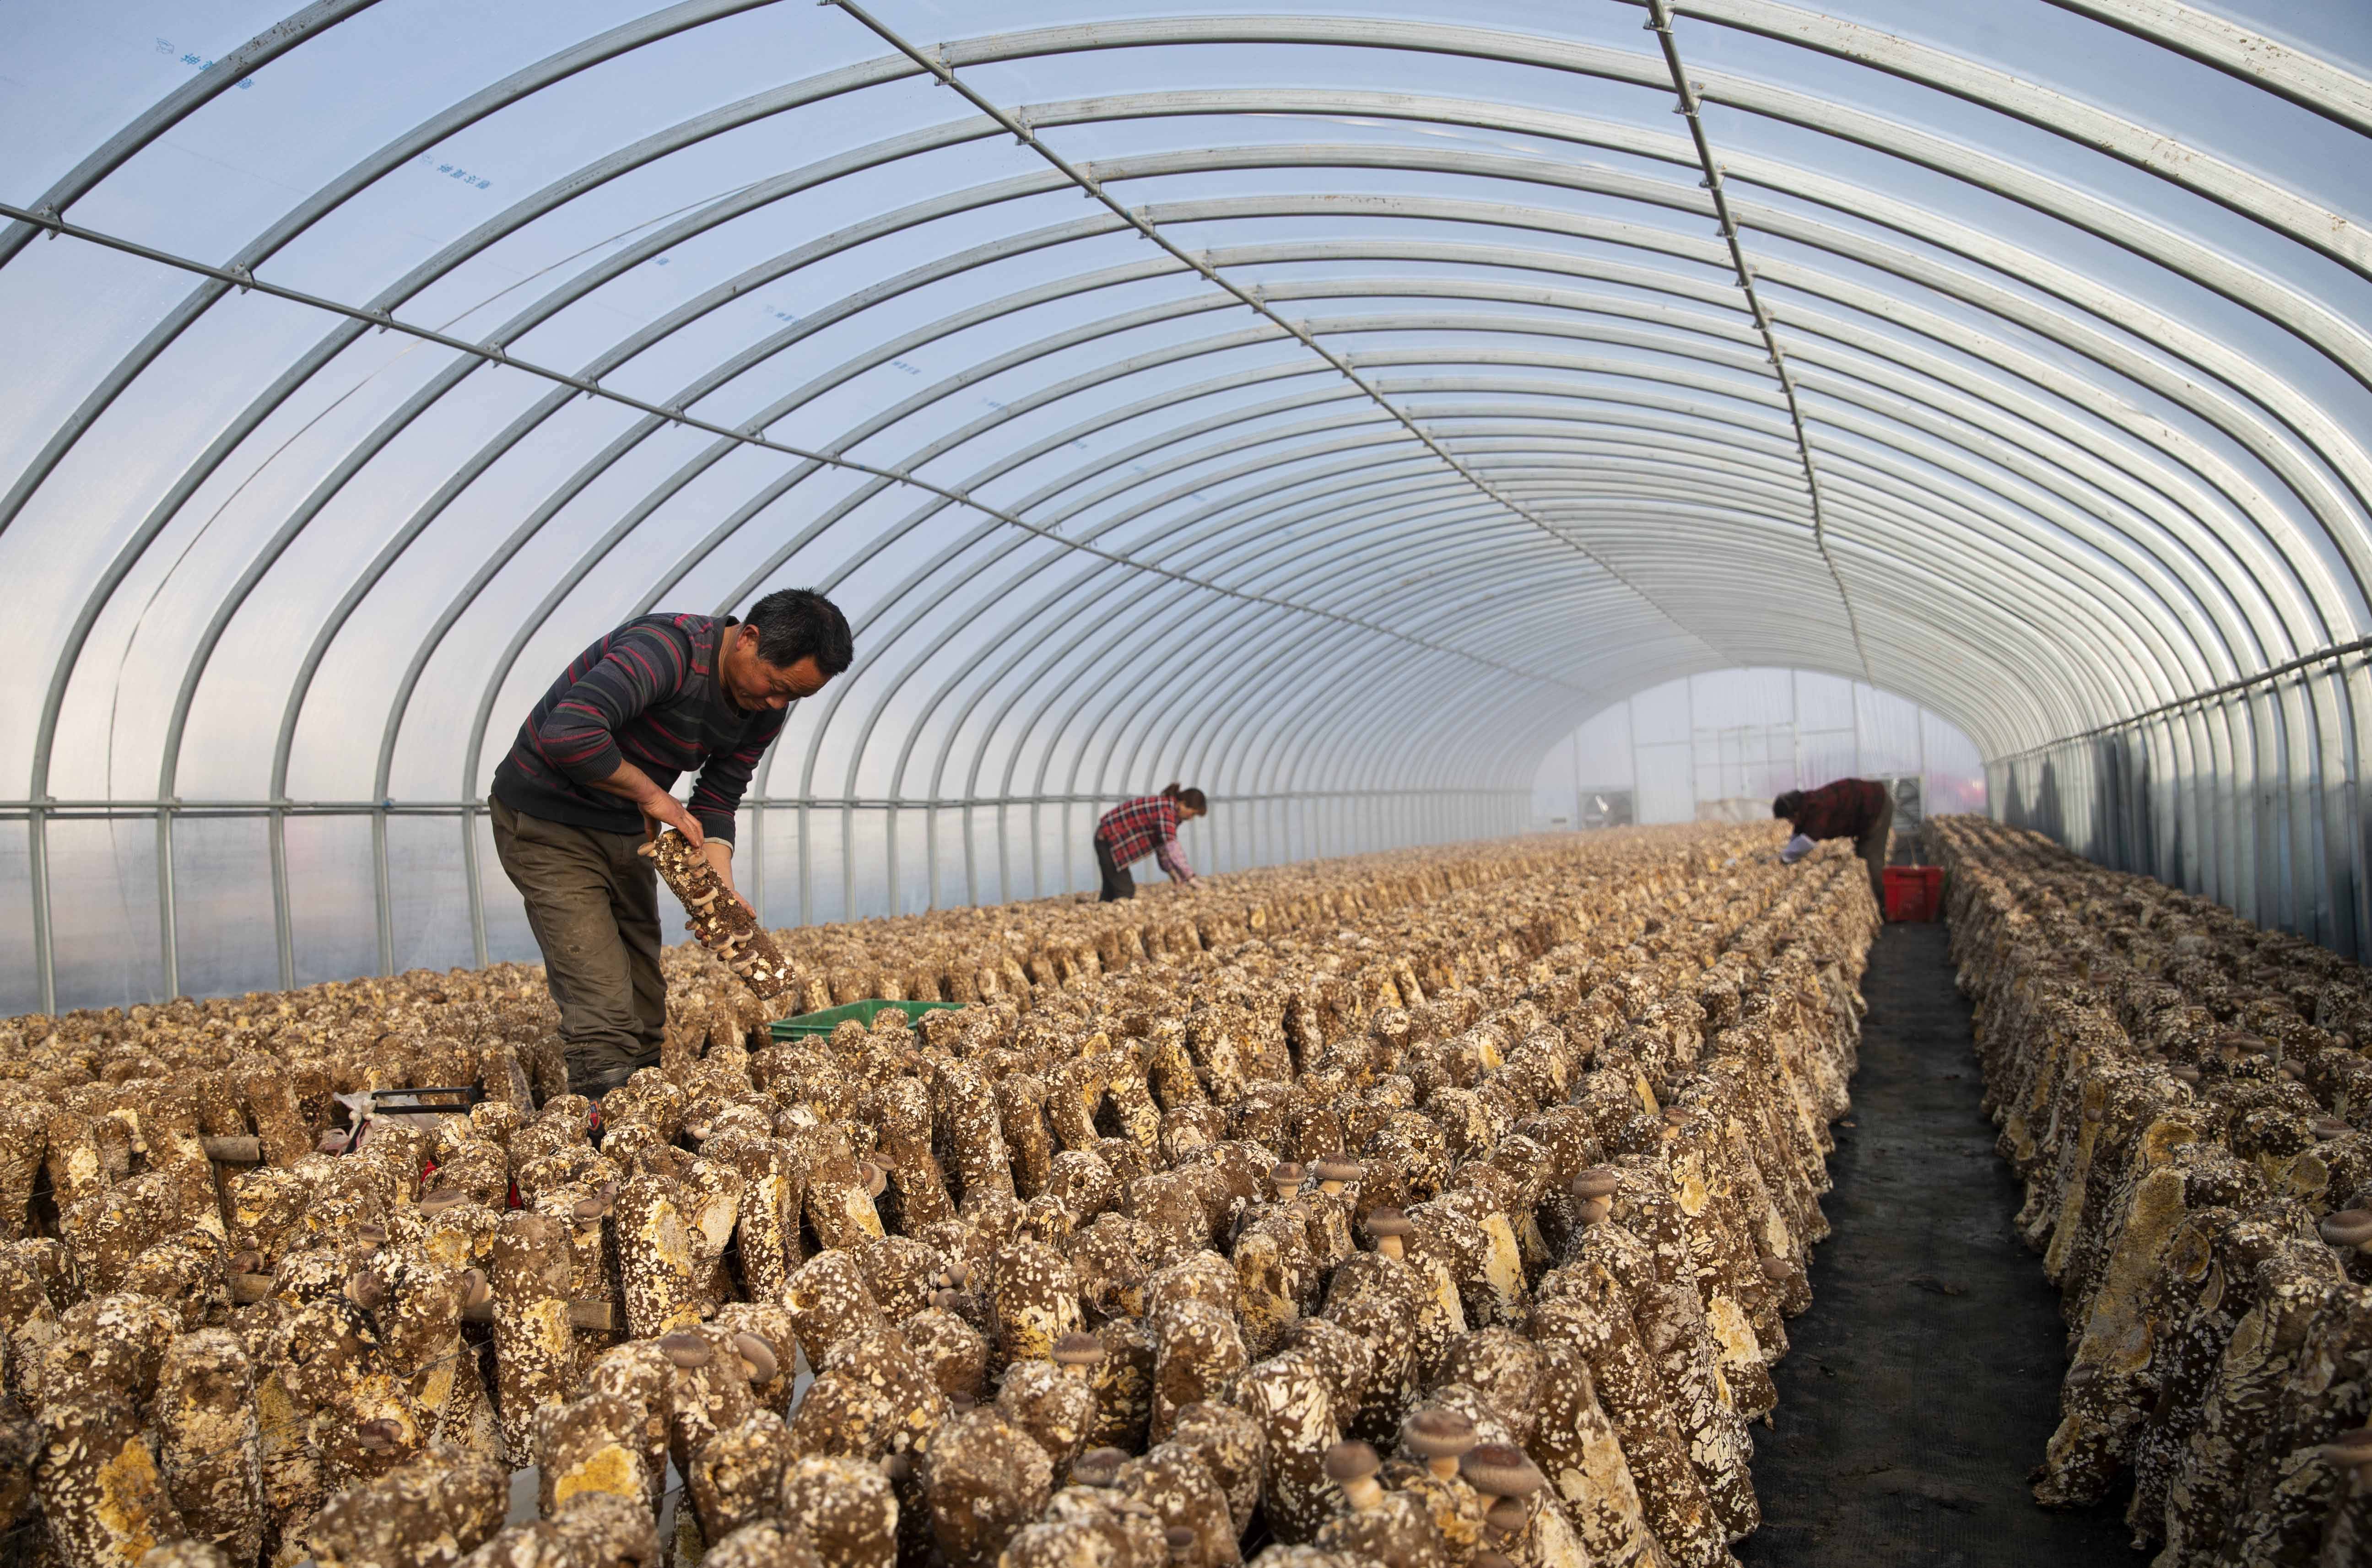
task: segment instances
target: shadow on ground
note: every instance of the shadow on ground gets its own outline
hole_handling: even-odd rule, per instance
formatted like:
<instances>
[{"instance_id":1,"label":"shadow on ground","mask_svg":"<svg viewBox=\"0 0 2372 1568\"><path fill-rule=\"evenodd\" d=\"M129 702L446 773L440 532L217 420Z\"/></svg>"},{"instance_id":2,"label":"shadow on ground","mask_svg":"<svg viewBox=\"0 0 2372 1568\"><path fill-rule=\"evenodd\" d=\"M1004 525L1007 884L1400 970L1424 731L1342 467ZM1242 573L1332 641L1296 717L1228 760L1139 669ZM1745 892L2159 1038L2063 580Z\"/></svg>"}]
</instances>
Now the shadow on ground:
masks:
<instances>
[{"instance_id":1,"label":"shadow on ground","mask_svg":"<svg viewBox=\"0 0 2372 1568\"><path fill-rule=\"evenodd\" d=\"M1926 1563L1972 1568L2142 1563L2121 1522L2122 1496L2092 1514L2049 1513L2034 1505L2025 1481L2055 1423L2065 1336L2055 1294L2011 1228L2019 1191L1993 1148L1996 1130L1981 1111L1968 1009L1952 984L1943 924L1889 924L1874 950L1863 990L1877 1021L1865 1029L1853 1112L1836 1127L1835 1189L1824 1204L1835 1234L1814 1253L1814 1306L1789 1326L1792 1353L1774 1371L1780 1394L1776 1431L1757 1428L1754 1474L1765 1524L1737 1553L1748 1564L1857 1568Z\"/></svg>"}]
</instances>

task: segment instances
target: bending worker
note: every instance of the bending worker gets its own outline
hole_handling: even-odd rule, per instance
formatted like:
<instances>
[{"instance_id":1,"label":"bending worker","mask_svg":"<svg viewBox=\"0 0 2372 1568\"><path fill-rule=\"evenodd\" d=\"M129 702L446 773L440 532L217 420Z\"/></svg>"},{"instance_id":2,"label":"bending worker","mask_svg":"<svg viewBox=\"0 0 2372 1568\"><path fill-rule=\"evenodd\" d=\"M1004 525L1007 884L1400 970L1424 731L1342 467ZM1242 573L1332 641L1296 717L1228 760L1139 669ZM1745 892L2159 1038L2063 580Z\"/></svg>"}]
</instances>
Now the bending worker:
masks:
<instances>
[{"instance_id":1,"label":"bending worker","mask_svg":"<svg viewBox=\"0 0 2372 1568\"><path fill-rule=\"evenodd\" d=\"M1129 798L1099 819L1094 835L1095 853L1101 876L1100 901L1132 899L1136 889L1128 865L1150 853L1174 883L1190 887L1197 878L1177 852L1176 834L1180 824L1206 815L1207 798L1199 788L1183 788L1173 781L1158 795Z\"/></svg>"},{"instance_id":2,"label":"bending worker","mask_svg":"<svg viewBox=\"0 0 2372 1568\"><path fill-rule=\"evenodd\" d=\"M595 1098L658 1059L666 1018L656 870L636 850L665 825L678 829L731 889L735 814L759 759L781 729L790 703L814 693L852 662L852 633L840 610L813 591L785 588L759 598L745 620L658 613L621 625L578 655L535 704L494 778L491 807L494 843L503 867L522 896L560 1016L571 1091ZM688 806L669 792L681 773L698 772Z\"/></svg>"},{"instance_id":3,"label":"bending worker","mask_svg":"<svg viewBox=\"0 0 2372 1568\"><path fill-rule=\"evenodd\" d=\"M1870 780L1846 779L1835 781L1811 791L1792 790L1778 796L1773 802L1773 817L1790 820L1796 834L1781 853L1782 863L1791 865L1809 853L1817 841L1850 837L1866 865L1873 893L1882 912L1885 904L1883 875L1894 810L1892 797L1884 784Z\"/></svg>"}]
</instances>

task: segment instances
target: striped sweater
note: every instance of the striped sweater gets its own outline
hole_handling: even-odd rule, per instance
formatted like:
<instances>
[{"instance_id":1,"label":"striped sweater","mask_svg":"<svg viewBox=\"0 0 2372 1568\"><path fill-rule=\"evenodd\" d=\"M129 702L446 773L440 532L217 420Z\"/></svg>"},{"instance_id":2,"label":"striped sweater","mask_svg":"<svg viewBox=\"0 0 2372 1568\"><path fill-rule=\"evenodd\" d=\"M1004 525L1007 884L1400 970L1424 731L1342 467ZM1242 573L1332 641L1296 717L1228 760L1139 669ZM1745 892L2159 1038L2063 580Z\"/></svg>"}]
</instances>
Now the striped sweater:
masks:
<instances>
[{"instance_id":1,"label":"striped sweater","mask_svg":"<svg viewBox=\"0 0 2372 1568\"><path fill-rule=\"evenodd\" d=\"M643 818L634 803L592 786L632 761L661 789L670 789L680 773L699 770L688 808L708 836L732 842L736 810L762 752L781 729L787 710L743 711L726 694L715 669L719 637L737 623L732 618L661 614L638 619L608 633L576 657L532 709L493 781L494 797L519 813L578 827L640 835Z\"/></svg>"}]
</instances>

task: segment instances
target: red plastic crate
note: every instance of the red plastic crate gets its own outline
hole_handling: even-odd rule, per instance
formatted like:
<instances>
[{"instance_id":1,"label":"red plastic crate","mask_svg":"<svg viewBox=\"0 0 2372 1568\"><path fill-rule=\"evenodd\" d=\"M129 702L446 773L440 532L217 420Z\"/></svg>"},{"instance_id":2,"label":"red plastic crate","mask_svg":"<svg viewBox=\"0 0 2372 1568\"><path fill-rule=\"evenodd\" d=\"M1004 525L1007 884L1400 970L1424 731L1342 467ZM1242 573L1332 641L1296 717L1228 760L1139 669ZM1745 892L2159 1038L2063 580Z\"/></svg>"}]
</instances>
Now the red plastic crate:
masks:
<instances>
[{"instance_id":1,"label":"red plastic crate","mask_svg":"<svg viewBox=\"0 0 2372 1568\"><path fill-rule=\"evenodd\" d=\"M1943 869L1937 866L1884 866L1885 917L1891 922L1934 922L1941 916Z\"/></svg>"}]
</instances>

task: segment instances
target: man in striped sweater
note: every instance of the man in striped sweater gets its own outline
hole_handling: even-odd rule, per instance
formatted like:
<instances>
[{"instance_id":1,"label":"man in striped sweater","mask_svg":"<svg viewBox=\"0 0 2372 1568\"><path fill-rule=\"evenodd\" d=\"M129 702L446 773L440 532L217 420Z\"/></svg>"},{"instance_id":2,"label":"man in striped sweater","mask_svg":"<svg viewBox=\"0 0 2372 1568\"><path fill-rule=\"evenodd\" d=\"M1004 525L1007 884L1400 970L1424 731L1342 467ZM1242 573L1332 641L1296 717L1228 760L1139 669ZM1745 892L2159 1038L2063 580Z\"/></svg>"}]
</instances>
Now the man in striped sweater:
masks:
<instances>
[{"instance_id":1,"label":"man in striped sweater","mask_svg":"<svg viewBox=\"0 0 2372 1568\"><path fill-rule=\"evenodd\" d=\"M576 656L534 706L494 779L491 809L497 856L523 899L562 1018L561 1032L573 1091L597 1098L658 1057L666 1014L656 872L637 848L665 825L679 829L731 889L736 811L760 758L781 729L789 704L818 691L853 659L851 631L838 608L813 591L785 588L759 599L745 621L691 614L648 615L615 629ZM669 793L679 775L698 774L687 805Z\"/></svg>"}]
</instances>

